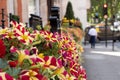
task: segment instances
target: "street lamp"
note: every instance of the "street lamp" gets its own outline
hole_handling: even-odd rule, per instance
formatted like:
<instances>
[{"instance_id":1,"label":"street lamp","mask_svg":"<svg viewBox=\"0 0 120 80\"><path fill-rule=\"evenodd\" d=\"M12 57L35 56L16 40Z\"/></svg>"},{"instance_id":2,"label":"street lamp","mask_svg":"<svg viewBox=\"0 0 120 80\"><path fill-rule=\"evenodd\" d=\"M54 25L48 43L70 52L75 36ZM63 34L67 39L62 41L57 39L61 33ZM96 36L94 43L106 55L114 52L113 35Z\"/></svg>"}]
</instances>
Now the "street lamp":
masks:
<instances>
[{"instance_id":1,"label":"street lamp","mask_svg":"<svg viewBox=\"0 0 120 80\"><path fill-rule=\"evenodd\" d=\"M114 31L115 27L115 15L111 16L114 17L112 19L113 31L112 38L113 36L112 48L113 52L114 50L114 42L115 42L114 38L114 34L115 30Z\"/></svg>"},{"instance_id":2,"label":"street lamp","mask_svg":"<svg viewBox=\"0 0 120 80\"><path fill-rule=\"evenodd\" d=\"M103 5L103 15L105 19L108 18L108 8L107 10L108 6L106 3Z\"/></svg>"},{"instance_id":3,"label":"street lamp","mask_svg":"<svg viewBox=\"0 0 120 80\"><path fill-rule=\"evenodd\" d=\"M105 3L103 6L103 16L105 20L105 42L106 44L105 44L107 48L107 23L108 13L107 7L108 9L108 5Z\"/></svg>"}]
</instances>

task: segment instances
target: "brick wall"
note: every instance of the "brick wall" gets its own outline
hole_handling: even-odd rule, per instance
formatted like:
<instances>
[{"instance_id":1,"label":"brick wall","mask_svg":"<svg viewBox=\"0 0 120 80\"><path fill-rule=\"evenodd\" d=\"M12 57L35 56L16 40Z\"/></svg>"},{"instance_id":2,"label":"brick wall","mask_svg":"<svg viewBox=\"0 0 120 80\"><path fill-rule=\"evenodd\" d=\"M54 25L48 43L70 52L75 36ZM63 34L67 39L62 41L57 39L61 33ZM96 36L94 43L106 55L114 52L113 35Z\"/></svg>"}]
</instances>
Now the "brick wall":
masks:
<instances>
[{"instance_id":1,"label":"brick wall","mask_svg":"<svg viewBox=\"0 0 120 80\"><path fill-rule=\"evenodd\" d=\"M21 0L17 0L15 4L14 3L15 9L15 15L18 15L20 17L20 21L22 21L22 5ZM8 13L9 9L8 11L7 6L8 1L7 3L8 0L0 0L0 12L1 13L2 10L1 9L5 9L4 10L5 15L8 15L9 11ZM7 16L5 16L5 22L5 26L10 26L8 24L8 20L9 20ZM1 25L1 22L2 16L0 13L0 25Z\"/></svg>"},{"instance_id":2,"label":"brick wall","mask_svg":"<svg viewBox=\"0 0 120 80\"><path fill-rule=\"evenodd\" d=\"M7 14L7 0L0 0L0 12L1 13L3 11L1 9L4 9L4 13ZM5 26L7 26L8 22L7 24L8 19L5 15ZM1 16L3 15L0 14L0 25L1 25L1 21L2 17Z\"/></svg>"},{"instance_id":3,"label":"brick wall","mask_svg":"<svg viewBox=\"0 0 120 80\"><path fill-rule=\"evenodd\" d=\"M22 2L21 1L23 0L17 0L17 11L18 15L20 18L20 22L22 22Z\"/></svg>"}]
</instances>

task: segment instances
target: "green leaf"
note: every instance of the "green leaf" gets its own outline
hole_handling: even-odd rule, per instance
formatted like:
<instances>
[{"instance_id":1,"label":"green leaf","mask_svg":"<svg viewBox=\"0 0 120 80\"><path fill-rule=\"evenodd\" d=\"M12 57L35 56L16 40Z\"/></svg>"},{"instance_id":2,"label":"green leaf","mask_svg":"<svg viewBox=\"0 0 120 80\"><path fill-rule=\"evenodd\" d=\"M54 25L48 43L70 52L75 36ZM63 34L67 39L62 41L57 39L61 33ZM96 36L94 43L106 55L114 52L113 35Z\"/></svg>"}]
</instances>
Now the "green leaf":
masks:
<instances>
[{"instance_id":1,"label":"green leaf","mask_svg":"<svg viewBox=\"0 0 120 80\"><path fill-rule=\"evenodd\" d=\"M33 42L32 46L33 44L33 46L41 43L41 41L35 41L37 42Z\"/></svg>"},{"instance_id":2,"label":"green leaf","mask_svg":"<svg viewBox=\"0 0 120 80\"><path fill-rule=\"evenodd\" d=\"M58 76L57 75L54 77L49 79L52 80L60 80Z\"/></svg>"},{"instance_id":3,"label":"green leaf","mask_svg":"<svg viewBox=\"0 0 120 80\"><path fill-rule=\"evenodd\" d=\"M23 68L21 69L29 69L32 63L31 60L28 59L24 59L23 63L21 67Z\"/></svg>"},{"instance_id":4,"label":"green leaf","mask_svg":"<svg viewBox=\"0 0 120 80\"><path fill-rule=\"evenodd\" d=\"M42 70L41 74L42 72L42 75L48 76L46 77L50 78L52 73L53 73L53 71L49 69L45 69L43 70Z\"/></svg>"},{"instance_id":5,"label":"green leaf","mask_svg":"<svg viewBox=\"0 0 120 80\"><path fill-rule=\"evenodd\" d=\"M19 67L12 68L10 66L6 72L15 78L18 78L18 76L20 72L21 68Z\"/></svg>"},{"instance_id":6,"label":"green leaf","mask_svg":"<svg viewBox=\"0 0 120 80\"><path fill-rule=\"evenodd\" d=\"M0 68L6 68L7 66L8 65L6 60L0 58Z\"/></svg>"},{"instance_id":7,"label":"green leaf","mask_svg":"<svg viewBox=\"0 0 120 80\"><path fill-rule=\"evenodd\" d=\"M41 64L39 62L38 64L31 66L30 69L40 68L41 66Z\"/></svg>"}]
</instances>

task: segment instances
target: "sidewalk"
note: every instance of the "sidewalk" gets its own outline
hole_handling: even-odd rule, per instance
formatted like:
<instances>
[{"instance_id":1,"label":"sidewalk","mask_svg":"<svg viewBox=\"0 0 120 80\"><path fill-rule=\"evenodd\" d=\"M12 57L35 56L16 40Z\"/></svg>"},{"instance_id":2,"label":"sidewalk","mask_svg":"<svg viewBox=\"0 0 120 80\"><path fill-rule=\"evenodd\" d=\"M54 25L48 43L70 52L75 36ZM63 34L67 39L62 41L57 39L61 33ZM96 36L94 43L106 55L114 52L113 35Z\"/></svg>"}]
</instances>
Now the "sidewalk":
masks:
<instances>
[{"instance_id":1,"label":"sidewalk","mask_svg":"<svg viewBox=\"0 0 120 80\"><path fill-rule=\"evenodd\" d=\"M119 50L120 48L115 46L114 51L112 51L112 45L110 42L107 47L106 47L104 43L102 43L98 44L100 43L96 44L96 48L94 49L90 48L90 44L87 44L83 46L85 50L85 51L82 56L83 56L83 66L84 66L86 70L87 76L88 79L86 80L120 80L120 50Z\"/></svg>"}]
</instances>

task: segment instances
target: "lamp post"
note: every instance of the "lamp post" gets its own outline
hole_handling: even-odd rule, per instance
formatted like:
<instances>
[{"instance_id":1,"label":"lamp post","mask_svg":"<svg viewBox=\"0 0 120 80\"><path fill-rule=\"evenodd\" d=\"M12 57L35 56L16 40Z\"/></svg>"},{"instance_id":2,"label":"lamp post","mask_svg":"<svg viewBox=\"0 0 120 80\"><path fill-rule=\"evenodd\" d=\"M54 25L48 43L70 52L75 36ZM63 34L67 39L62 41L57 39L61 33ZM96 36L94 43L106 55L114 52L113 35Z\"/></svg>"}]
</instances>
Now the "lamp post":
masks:
<instances>
[{"instance_id":1,"label":"lamp post","mask_svg":"<svg viewBox=\"0 0 120 80\"><path fill-rule=\"evenodd\" d=\"M115 28L116 24L115 19L116 18L115 15L116 14L115 11L116 11L115 8L116 4L116 0L113 0L112 3L111 11L112 15L112 24L113 28L112 37L113 38L112 45L112 49L114 52L114 45L115 39L114 41L115 37L114 36L115 32Z\"/></svg>"},{"instance_id":2,"label":"lamp post","mask_svg":"<svg viewBox=\"0 0 120 80\"><path fill-rule=\"evenodd\" d=\"M115 27L114 23L115 19L115 15L113 15L112 23L113 27L113 31L112 35L113 39L112 45L112 49L114 52L114 41L115 43L114 36L114 27Z\"/></svg>"},{"instance_id":3,"label":"lamp post","mask_svg":"<svg viewBox=\"0 0 120 80\"><path fill-rule=\"evenodd\" d=\"M105 45L107 48L107 17L105 17Z\"/></svg>"},{"instance_id":4,"label":"lamp post","mask_svg":"<svg viewBox=\"0 0 120 80\"><path fill-rule=\"evenodd\" d=\"M105 3L103 6L103 14L105 21L105 45L107 48L107 22L108 14L108 10L107 12L108 5Z\"/></svg>"}]
</instances>

